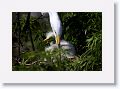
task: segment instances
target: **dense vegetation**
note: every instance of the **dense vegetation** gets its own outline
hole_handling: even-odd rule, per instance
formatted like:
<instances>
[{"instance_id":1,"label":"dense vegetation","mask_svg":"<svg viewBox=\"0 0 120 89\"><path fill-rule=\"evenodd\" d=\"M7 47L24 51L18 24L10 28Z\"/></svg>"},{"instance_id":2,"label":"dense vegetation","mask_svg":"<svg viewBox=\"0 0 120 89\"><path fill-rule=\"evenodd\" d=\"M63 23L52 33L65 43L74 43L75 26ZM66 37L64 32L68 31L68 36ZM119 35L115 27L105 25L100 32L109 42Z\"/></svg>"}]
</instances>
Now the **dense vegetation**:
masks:
<instances>
[{"instance_id":1,"label":"dense vegetation","mask_svg":"<svg viewBox=\"0 0 120 89\"><path fill-rule=\"evenodd\" d=\"M76 52L76 57L73 59L69 59L65 57L61 59L61 53L65 54L65 51L61 49L56 49L55 51L51 52L45 52L44 50L47 45L49 45L49 42L44 42L46 32L52 31L51 30L50 24L49 22L49 18L48 14L41 15L43 14L39 13L39 17L38 15L32 15L33 13L37 14L36 12L26 13L21 12L17 13L18 12L13 12L12 14L13 18L12 25L12 68L13 71L101 71L102 69L102 13L100 12L59 12L59 14L62 24L63 28L63 32L62 37L63 38L67 41L68 41L74 45Z\"/></svg>"}]
</instances>

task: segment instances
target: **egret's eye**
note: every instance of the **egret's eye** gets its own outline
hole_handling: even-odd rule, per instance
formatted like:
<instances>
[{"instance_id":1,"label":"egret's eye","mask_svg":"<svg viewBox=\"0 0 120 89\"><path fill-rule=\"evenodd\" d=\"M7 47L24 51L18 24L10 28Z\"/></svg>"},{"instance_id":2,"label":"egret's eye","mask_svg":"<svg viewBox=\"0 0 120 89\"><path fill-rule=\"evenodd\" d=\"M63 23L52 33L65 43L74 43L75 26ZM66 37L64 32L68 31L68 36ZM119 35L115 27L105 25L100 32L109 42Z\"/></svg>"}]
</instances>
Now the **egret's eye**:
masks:
<instances>
[{"instance_id":1,"label":"egret's eye","mask_svg":"<svg viewBox=\"0 0 120 89\"><path fill-rule=\"evenodd\" d=\"M55 34L58 34L56 32L55 30Z\"/></svg>"}]
</instances>

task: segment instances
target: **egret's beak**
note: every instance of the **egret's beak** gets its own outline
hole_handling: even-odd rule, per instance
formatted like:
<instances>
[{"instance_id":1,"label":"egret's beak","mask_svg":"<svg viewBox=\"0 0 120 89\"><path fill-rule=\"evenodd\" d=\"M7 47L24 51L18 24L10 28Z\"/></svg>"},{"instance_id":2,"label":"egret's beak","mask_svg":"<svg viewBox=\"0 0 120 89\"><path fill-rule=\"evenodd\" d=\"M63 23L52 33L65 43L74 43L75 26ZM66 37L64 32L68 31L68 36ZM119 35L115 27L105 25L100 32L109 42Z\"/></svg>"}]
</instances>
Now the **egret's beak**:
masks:
<instances>
[{"instance_id":1,"label":"egret's beak","mask_svg":"<svg viewBox=\"0 0 120 89\"><path fill-rule=\"evenodd\" d=\"M55 39L56 39L56 44L58 44L59 46L60 42L60 36L58 34Z\"/></svg>"}]
</instances>

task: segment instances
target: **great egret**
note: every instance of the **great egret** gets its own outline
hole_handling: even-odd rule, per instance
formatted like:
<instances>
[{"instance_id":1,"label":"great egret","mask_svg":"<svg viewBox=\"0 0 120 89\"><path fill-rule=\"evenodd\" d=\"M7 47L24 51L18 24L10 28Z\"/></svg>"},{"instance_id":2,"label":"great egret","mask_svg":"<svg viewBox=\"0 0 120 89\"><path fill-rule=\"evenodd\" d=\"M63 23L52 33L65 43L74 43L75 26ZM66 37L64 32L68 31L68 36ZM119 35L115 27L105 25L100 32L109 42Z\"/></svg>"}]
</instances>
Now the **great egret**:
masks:
<instances>
[{"instance_id":1,"label":"great egret","mask_svg":"<svg viewBox=\"0 0 120 89\"><path fill-rule=\"evenodd\" d=\"M56 44L59 45L60 43L60 39L62 32L62 28L60 19L57 12L48 12L50 20L50 24L53 31L54 37L55 35ZM47 40L49 38L44 39ZM49 34L49 33L48 32L48 34ZM50 33L50 35L51 35L51 34Z\"/></svg>"},{"instance_id":2,"label":"great egret","mask_svg":"<svg viewBox=\"0 0 120 89\"><path fill-rule=\"evenodd\" d=\"M52 32L48 32L46 35L46 39L44 41L48 40L49 38L54 37L56 42L56 44L52 44L54 43L50 44L51 45L47 47L46 46L45 51L52 51L57 48L58 48L58 46L67 51L65 54L66 57L69 58L74 58L75 56L75 50L74 46L70 43L64 40L61 40L62 28L61 22L57 12L49 12L50 24L51 24Z\"/></svg>"}]
</instances>

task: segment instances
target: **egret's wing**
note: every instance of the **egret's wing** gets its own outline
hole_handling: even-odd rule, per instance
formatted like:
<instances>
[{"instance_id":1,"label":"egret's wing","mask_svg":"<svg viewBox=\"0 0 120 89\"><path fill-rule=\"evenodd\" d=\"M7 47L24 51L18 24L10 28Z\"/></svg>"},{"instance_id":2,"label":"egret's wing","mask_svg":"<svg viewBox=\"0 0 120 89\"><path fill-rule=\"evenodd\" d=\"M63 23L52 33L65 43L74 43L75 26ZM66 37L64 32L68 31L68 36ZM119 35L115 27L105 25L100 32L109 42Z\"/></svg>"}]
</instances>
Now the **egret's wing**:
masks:
<instances>
[{"instance_id":1,"label":"egret's wing","mask_svg":"<svg viewBox=\"0 0 120 89\"><path fill-rule=\"evenodd\" d=\"M60 45L70 45L70 43L64 40L61 40Z\"/></svg>"},{"instance_id":2,"label":"egret's wing","mask_svg":"<svg viewBox=\"0 0 120 89\"><path fill-rule=\"evenodd\" d=\"M61 40L60 46L61 44L62 49L68 50L69 54L74 55L75 53L75 49L73 45L68 42L64 40Z\"/></svg>"},{"instance_id":3,"label":"egret's wing","mask_svg":"<svg viewBox=\"0 0 120 89\"><path fill-rule=\"evenodd\" d=\"M45 47L45 51L52 51L57 48L59 47L55 44L53 44L47 47Z\"/></svg>"}]
</instances>

